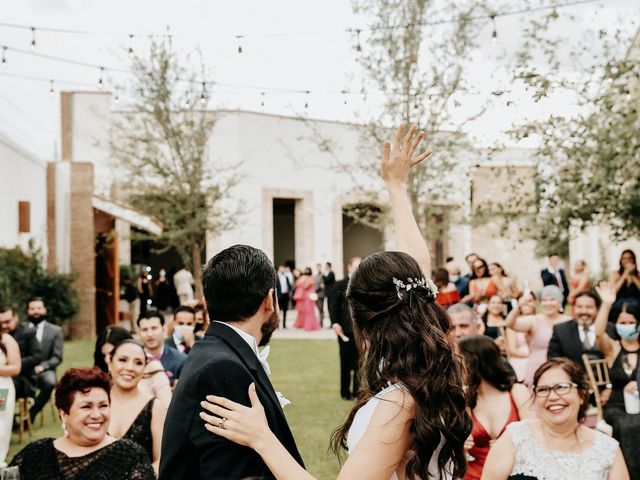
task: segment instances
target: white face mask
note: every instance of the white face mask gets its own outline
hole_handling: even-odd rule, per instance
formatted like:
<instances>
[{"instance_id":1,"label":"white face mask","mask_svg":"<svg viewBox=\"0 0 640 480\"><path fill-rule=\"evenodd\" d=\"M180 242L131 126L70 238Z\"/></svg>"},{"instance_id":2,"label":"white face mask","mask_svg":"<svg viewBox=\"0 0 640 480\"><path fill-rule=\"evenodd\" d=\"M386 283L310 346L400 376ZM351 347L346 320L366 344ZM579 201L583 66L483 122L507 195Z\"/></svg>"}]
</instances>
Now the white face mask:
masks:
<instances>
[{"instance_id":1,"label":"white face mask","mask_svg":"<svg viewBox=\"0 0 640 480\"><path fill-rule=\"evenodd\" d=\"M174 332L179 341L183 341L184 337L183 332L193 332L194 328L193 326L185 325L176 325L174 329Z\"/></svg>"}]
</instances>

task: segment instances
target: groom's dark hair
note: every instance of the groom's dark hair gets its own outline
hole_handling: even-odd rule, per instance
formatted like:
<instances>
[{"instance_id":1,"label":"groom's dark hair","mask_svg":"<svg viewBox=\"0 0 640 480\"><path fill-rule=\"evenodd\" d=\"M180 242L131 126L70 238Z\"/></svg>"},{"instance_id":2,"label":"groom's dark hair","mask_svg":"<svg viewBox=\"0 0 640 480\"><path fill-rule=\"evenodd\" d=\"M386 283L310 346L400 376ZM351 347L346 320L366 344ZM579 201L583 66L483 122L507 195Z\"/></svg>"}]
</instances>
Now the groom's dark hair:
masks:
<instances>
[{"instance_id":1,"label":"groom's dark hair","mask_svg":"<svg viewBox=\"0 0 640 480\"><path fill-rule=\"evenodd\" d=\"M209 315L211 319L225 322L241 321L254 315L257 311L269 290L275 288L276 269L263 251L247 245L234 245L222 251L210 259L203 269L203 289Z\"/></svg>"}]
</instances>

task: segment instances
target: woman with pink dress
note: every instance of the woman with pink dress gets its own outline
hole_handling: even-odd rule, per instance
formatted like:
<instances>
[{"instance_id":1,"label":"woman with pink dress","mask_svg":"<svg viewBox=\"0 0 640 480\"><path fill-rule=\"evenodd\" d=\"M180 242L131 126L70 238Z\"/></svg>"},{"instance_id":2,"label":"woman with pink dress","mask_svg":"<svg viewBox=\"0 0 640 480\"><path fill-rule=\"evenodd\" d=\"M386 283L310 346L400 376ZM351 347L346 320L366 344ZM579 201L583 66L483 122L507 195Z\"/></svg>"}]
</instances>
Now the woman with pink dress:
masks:
<instances>
[{"instance_id":1,"label":"woman with pink dress","mask_svg":"<svg viewBox=\"0 0 640 480\"><path fill-rule=\"evenodd\" d=\"M548 285L543 288L541 294L541 313L523 316L518 305L507 315L506 326L517 332L526 333L529 350L529 356L524 375L524 383L528 386L532 386L533 376L538 367L544 363L547 359L548 346L552 335L554 325L569 320L570 317L561 313L563 298L561 290L556 285Z\"/></svg>"},{"instance_id":2,"label":"woman with pink dress","mask_svg":"<svg viewBox=\"0 0 640 480\"><path fill-rule=\"evenodd\" d=\"M303 328L307 331L319 330L321 328L319 318L317 314L316 307L317 296L315 282L311 270L308 266L295 284L295 291L293 297L295 301L295 308L297 313L297 317L294 326L297 328Z\"/></svg>"}]
</instances>

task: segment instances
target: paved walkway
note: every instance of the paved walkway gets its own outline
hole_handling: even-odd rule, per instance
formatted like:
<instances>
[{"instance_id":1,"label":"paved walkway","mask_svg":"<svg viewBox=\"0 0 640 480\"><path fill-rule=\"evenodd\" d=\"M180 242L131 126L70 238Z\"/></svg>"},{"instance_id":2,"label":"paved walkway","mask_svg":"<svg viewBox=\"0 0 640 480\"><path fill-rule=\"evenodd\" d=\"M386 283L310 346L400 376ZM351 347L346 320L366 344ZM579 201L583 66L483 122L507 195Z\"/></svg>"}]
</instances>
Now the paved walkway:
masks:
<instances>
[{"instance_id":1,"label":"paved walkway","mask_svg":"<svg viewBox=\"0 0 640 480\"><path fill-rule=\"evenodd\" d=\"M308 332L302 329L298 329L293 327L297 315L295 310L287 310L287 328L285 329L281 328L281 325L274 333L272 338L281 339L327 339L334 340L337 338L333 330L329 328L329 319L325 315L323 326L320 330Z\"/></svg>"}]
</instances>

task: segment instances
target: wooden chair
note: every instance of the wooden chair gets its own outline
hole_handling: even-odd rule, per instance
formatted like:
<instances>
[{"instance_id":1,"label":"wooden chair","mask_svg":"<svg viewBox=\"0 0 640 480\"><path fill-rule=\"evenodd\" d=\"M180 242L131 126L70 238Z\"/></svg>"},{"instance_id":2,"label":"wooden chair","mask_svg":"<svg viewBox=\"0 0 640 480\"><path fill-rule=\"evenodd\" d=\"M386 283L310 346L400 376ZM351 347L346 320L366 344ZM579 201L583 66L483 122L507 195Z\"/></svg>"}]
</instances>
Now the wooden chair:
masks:
<instances>
[{"instance_id":1,"label":"wooden chair","mask_svg":"<svg viewBox=\"0 0 640 480\"><path fill-rule=\"evenodd\" d=\"M58 413L56 408L55 406L54 395L52 392L52 394L48 401L48 405L49 405L51 410L52 418L54 422L58 419ZM40 427L42 428L44 425L44 418L46 407L46 405L40 413Z\"/></svg>"},{"instance_id":2,"label":"wooden chair","mask_svg":"<svg viewBox=\"0 0 640 480\"><path fill-rule=\"evenodd\" d=\"M19 426L18 431L19 439L19 443L22 444L23 440L25 422L27 426L27 431L30 439L32 435L32 426L29 411L29 398L16 398L16 404L17 412L15 412L15 415L18 419L18 424Z\"/></svg>"},{"instance_id":3,"label":"wooden chair","mask_svg":"<svg viewBox=\"0 0 640 480\"><path fill-rule=\"evenodd\" d=\"M605 422L604 418L602 402L600 396L600 387L604 387L610 385L610 379L608 367L605 359L591 358L586 354L582 354L582 359L588 376L590 388L590 392L595 400L597 413L597 422L596 429L611 436L612 432L612 427Z\"/></svg>"}]
</instances>

